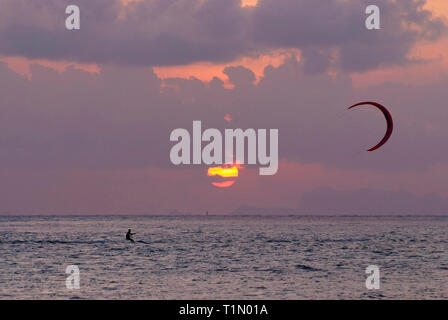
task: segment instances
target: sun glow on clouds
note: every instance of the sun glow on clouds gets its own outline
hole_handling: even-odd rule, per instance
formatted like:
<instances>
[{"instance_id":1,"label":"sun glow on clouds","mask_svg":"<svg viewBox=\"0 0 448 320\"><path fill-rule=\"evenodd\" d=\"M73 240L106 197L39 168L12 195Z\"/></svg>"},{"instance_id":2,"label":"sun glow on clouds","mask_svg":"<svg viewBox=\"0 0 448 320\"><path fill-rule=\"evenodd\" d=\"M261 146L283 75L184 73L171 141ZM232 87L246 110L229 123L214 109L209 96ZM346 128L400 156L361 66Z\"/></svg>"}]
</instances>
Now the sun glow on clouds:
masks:
<instances>
[{"instance_id":1,"label":"sun glow on clouds","mask_svg":"<svg viewBox=\"0 0 448 320\"><path fill-rule=\"evenodd\" d=\"M242 0L241 3L241 7L254 7L258 4L258 0Z\"/></svg>"},{"instance_id":2,"label":"sun glow on clouds","mask_svg":"<svg viewBox=\"0 0 448 320\"><path fill-rule=\"evenodd\" d=\"M259 0L241 0L241 7L253 7L257 5ZM126 6L133 2L142 2L146 0L121 0L121 3L125 6ZM205 1L207 0L203 0L201 1Z\"/></svg>"},{"instance_id":3,"label":"sun glow on clouds","mask_svg":"<svg viewBox=\"0 0 448 320\"><path fill-rule=\"evenodd\" d=\"M121 2L124 6L128 6L130 3L137 2L142 2L145 0L121 0Z\"/></svg>"},{"instance_id":4,"label":"sun glow on clouds","mask_svg":"<svg viewBox=\"0 0 448 320\"><path fill-rule=\"evenodd\" d=\"M65 71L68 67L72 66L76 69L82 70L89 73L101 73L100 67L95 64L87 64L77 63L65 61L54 61L42 59L30 59L22 57L11 56L9 57L0 57L0 61L6 63L10 69L19 74L26 77L31 81L31 72L30 67L34 64L40 65L57 71L61 73Z\"/></svg>"},{"instance_id":5,"label":"sun glow on clouds","mask_svg":"<svg viewBox=\"0 0 448 320\"><path fill-rule=\"evenodd\" d=\"M424 8L429 10L434 14L437 16L440 15L447 17L448 17L448 4L446 0L429 0L425 3Z\"/></svg>"},{"instance_id":6,"label":"sun glow on clouds","mask_svg":"<svg viewBox=\"0 0 448 320\"><path fill-rule=\"evenodd\" d=\"M276 68L283 64L286 59L291 56L291 50L277 50L268 54L255 57L244 57L228 63L199 62L187 65L159 67L152 67L157 76L162 79L175 78L181 78L188 79L192 77L196 78L202 81L209 82L215 77L219 78L226 83L228 83L228 76L223 72L226 67L233 66L243 66L251 70L255 74L257 83L264 75L264 68L270 65Z\"/></svg>"}]
</instances>

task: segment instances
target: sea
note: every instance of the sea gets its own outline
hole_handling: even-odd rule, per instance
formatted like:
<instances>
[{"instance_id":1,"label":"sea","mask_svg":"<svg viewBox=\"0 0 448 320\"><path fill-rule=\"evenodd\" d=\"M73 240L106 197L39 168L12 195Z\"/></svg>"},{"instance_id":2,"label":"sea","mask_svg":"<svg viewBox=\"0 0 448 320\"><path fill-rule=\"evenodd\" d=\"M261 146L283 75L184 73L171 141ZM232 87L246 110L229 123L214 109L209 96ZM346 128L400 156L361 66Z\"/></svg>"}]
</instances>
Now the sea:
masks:
<instances>
[{"instance_id":1,"label":"sea","mask_svg":"<svg viewBox=\"0 0 448 320\"><path fill-rule=\"evenodd\" d=\"M448 217L381 217L237 216L0 216L0 299L152 299L192 299L295 300L314 299L448 299ZM128 229L132 230L135 242L127 241L125 236Z\"/></svg>"}]
</instances>

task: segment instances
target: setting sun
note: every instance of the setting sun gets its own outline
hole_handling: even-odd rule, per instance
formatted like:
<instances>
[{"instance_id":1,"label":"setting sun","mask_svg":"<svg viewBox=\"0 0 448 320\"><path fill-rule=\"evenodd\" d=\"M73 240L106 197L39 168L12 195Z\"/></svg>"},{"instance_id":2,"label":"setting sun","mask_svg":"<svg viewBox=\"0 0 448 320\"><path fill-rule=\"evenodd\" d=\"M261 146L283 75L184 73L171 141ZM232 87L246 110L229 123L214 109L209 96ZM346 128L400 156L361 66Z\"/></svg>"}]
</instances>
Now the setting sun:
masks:
<instances>
[{"instance_id":1,"label":"setting sun","mask_svg":"<svg viewBox=\"0 0 448 320\"><path fill-rule=\"evenodd\" d=\"M238 177L238 167L236 166L232 166L234 167L212 167L208 169L208 176L215 176L217 175L223 177Z\"/></svg>"},{"instance_id":2,"label":"setting sun","mask_svg":"<svg viewBox=\"0 0 448 320\"><path fill-rule=\"evenodd\" d=\"M235 183L235 180L224 180L227 178L237 178L239 174L239 169L242 169L241 165L227 165L223 166L215 167L210 167L207 172L207 176L212 177L217 177L222 179L222 181L215 181L211 183L216 187L223 188L227 188L231 186Z\"/></svg>"}]
</instances>

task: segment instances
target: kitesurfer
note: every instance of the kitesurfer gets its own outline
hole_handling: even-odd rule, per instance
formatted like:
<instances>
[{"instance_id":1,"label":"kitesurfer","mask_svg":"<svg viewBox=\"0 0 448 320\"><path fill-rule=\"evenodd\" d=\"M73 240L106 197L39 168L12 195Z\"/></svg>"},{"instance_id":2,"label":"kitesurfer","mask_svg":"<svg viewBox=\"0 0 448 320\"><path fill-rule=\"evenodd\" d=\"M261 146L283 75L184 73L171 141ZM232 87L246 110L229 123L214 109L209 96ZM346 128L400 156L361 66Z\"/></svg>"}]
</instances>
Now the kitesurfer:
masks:
<instances>
[{"instance_id":1,"label":"kitesurfer","mask_svg":"<svg viewBox=\"0 0 448 320\"><path fill-rule=\"evenodd\" d=\"M132 233L130 228L129 230L128 228L128 231L126 235L126 240L128 240L132 242L134 242L134 241L131 236L135 234L136 233Z\"/></svg>"}]
</instances>

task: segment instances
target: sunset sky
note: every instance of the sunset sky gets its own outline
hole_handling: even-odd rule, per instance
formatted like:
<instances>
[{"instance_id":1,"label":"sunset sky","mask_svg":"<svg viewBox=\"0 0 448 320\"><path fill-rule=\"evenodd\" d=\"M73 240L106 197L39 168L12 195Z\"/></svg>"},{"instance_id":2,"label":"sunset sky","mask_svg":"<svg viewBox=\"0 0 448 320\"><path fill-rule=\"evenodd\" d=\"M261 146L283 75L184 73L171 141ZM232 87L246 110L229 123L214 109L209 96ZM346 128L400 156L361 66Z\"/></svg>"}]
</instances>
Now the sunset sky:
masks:
<instances>
[{"instance_id":1,"label":"sunset sky","mask_svg":"<svg viewBox=\"0 0 448 320\"><path fill-rule=\"evenodd\" d=\"M448 213L448 208L448 107L448 0L327 0L138 0L0 0L0 214L165 214L171 212L210 214L273 212L322 213ZM206 128L279 128L279 170L275 176L259 176L257 166L242 166L230 173L230 180L219 182L206 165L177 167L170 163L170 132L177 128L192 129L192 120L200 120ZM382 139L386 122L379 111L367 108L346 111L348 106L364 100L377 101L388 107L394 118L395 130L390 141L379 150L371 153L364 151ZM65 7L74 3L81 8L81 30L65 30ZM381 8L381 30L366 30L364 8L374 3Z\"/></svg>"}]
</instances>

